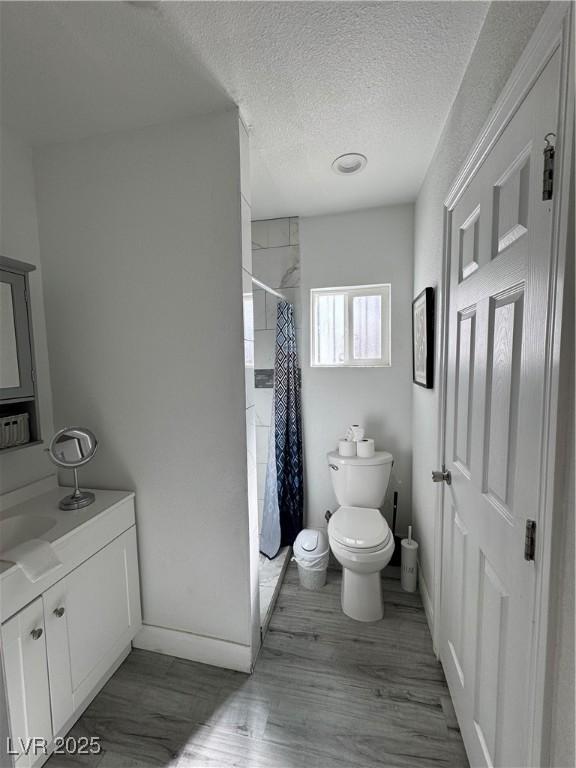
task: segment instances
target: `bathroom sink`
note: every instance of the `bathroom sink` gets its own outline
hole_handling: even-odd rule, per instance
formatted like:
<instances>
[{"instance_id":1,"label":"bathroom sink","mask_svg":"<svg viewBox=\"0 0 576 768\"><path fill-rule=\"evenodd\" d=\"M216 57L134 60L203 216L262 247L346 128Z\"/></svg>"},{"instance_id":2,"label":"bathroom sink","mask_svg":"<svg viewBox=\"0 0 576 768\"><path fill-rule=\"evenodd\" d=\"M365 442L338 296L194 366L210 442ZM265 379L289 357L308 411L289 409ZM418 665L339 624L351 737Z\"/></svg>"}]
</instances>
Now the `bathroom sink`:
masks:
<instances>
[{"instance_id":1,"label":"bathroom sink","mask_svg":"<svg viewBox=\"0 0 576 768\"><path fill-rule=\"evenodd\" d=\"M0 520L0 554L9 550L31 539L40 537L54 527L57 521L56 519L48 516L32 515L25 514L15 516Z\"/></svg>"},{"instance_id":2,"label":"bathroom sink","mask_svg":"<svg viewBox=\"0 0 576 768\"><path fill-rule=\"evenodd\" d=\"M59 504L63 496L70 492L70 488L53 486L48 491L26 498L17 504L5 507L0 514L0 624L4 622L117 538L135 524L133 493L124 491L97 490L93 504L72 512L60 510ZM11 556L9 550L35 539L47 542L47 546L34 547L25 555Z\"/></svg>"}]
</instances>

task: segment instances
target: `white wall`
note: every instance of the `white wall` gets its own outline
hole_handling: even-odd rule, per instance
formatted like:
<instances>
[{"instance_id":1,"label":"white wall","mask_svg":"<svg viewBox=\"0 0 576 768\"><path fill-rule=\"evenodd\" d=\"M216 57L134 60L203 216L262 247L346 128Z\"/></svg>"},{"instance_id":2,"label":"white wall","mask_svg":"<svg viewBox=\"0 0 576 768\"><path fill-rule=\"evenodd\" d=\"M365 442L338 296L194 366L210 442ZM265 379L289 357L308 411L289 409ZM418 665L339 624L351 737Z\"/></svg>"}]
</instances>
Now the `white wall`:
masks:
<instances>
[{"instance_id":1,"label":"white wall","mask_svg":"<svg viewBox=\"0 0 576 768\"><path fill-rule=\"evenodd\" d=\"M80 473L84 485L135 489L144 623L247 646L251 641L245 385L242 301L242 254L238 113L230 111L175 124L116 134L45 148L36 155L39 222L56 425L79 422L94 430L101 443L96 459Z\"/></svg>"},{"instance_id":2,"label":"white wall","mask_svg":"<svg viewBox=\"0 0 576 768\"><path fill-rule=\"evenodd\" d=\"M251 209L250 170L249 165L250 143L248 131L239 119L241 179L240 189L241 195L242 261L244 353L247 467L248 494L249 538L250 583L250 597L252 632L252 643L251 666L255 661L260 647L261 639L259 571L259 523L257 489L258 485L256 439L256 410L254 392L254 302L252 276Z\"/></svg>"},{"instance_id":3,"label":"white wall","mask_svg":"<svg viewBox=\"0 0 576 768\"><path fill-rule=\"evenodd\" d=\"M36 270L29 274L39 409L41 434L44 444L16 450L0 455L0 493L8 492L54 474L56 470L47 457L44 449L53 432L52 399L49 372L43 295L42 290L42 269L40 263L37 217L34 179L31 152L25 144L5 126L0 126L0 255L36 265Z\"/></svg>"},{"instance_id":4,"label":"white wall","mask_svg":"<svg viewBox=\"0 0 576 768\"><path fill-rule=\"evenodd\" d=\"M303 330L302 353L303 387L302 393L307 526L325 526L324 511L337 508L326 460L326 453L334 448L351 423L364 424L368 436L375 438L377 448L389 450L396 458L383 511L391 523L392 494L396 489L399 493L398 531L404 532L411 516L411 454L412 450L411 407L412 400L411 309L413 274L413 205L403 205L328 216L300 218L301 279ZM391 352L392 366L388 368L350 368L334 369L312 368L310 362L309 296L312 288L369 284L391 282Z\"/></svg>"},{"instance_id":5,"label":"white wall","mask_svg":"<svg viewBox=\"0 0 576 768\"><path fill-rule=\"evenodd\" d=\"M0 255L37 265L36 270L29 273L31 308L41 437L45 442L50 439L53 431L52 402L47 349L46 330L42 285L34 179L31 153L29 148L4 125L0 125ZM46 456L44 444L8 452L0 455L0 495L55 474L55 468ZM3 669L0 647L0 763L4 766L13 765L13 759L7 755L8 718Z\"/></svg>"},{"instance_id":6,"label":"white wall","mask_svg":"<svg viewBox=\"0 0 576 768\"><path fill-rule=\"evenodd\" d=\"M547 3L535 2L496 2L491 5L459 91L447 120L442 136L417 199L415 211L414 276L414 296L427 286L438 287L441 281L443 234L443 202L454 179L479 133L492 107L537 24ZM431 471L437 468L438 450L438 381L436 376L434 390L414 388L412 411L413 448L412 485L413 517L416 537L419 541L422 572L431 597L434 580L433 546L438 507L438 491L433 490L430 479ZM439 347L438 323L436 323L436 363L438 363ZM436 298L437 317L442 298L438 290Z\"/></svg>"}]
</instances>

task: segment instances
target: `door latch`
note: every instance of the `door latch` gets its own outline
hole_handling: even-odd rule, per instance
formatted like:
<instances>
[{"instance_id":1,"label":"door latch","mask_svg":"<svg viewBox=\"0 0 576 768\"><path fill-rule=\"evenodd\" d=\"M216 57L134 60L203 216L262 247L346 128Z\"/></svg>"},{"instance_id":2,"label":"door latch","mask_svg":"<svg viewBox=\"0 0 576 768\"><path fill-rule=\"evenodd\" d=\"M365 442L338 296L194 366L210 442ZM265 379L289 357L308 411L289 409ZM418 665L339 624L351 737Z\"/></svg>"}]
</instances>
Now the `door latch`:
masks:
<instances>
[{"instance_id":1,"label":"door latch","mask_svg":"<svg viewBox=\"0 0 576 768\"><path fill-rule=\"evenodd\" d=\"M549 137L556 138L556 134L551 132L547 134L544 138L546 145L543 151L544 157L543 177L542 198L543 201L551 200L553 196L554 170L555 148L550 142Z\"/></svg>"},{"instance_id":2,"label":"door latch","mask_svg":"<svg viewBox=\"0 0 576 768\"><path fill-rule=\"evenodd\" d=\"M451 485L451 472L447 470L444 464L439 472L438 470L432 471L432 481L436 483L444 482L448 485Z\"/></svg>"},{"instance_id":3,"label":"door latch","mask_svg":"<svg viewBox=\"0 0 576 768\"><path fill-rule=\"evenodd\" d=\"M528 561L534 561L535 557L536 537L536 521L532 520L527 520L526 523L525 535L524 558Z\"/></svg>"}]
</instances>

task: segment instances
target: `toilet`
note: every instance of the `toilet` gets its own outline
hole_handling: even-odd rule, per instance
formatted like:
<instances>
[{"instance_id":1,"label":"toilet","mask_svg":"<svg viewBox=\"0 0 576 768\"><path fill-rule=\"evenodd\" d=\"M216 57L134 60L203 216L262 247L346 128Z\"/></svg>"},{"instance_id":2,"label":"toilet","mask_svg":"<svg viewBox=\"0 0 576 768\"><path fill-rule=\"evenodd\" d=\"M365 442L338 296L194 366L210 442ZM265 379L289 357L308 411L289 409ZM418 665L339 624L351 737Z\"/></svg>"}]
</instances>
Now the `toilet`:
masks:
<instances>
[{"instance_id":1,"label":"toilet","mask_svg":"<svg viewBox=\"0 0 576 768\"><path fill-rule=\"evenodd\" d=\"M383 613L380 572L389 562L394 551L394 537L379 509L384 500L393 463L393 455L385 451L377 451L371 458L344 457L335 451L326 454L334 491L340 506L329 519L328 534L330 548L343 569L341 600L343 613L356 620L368 622L382 619Z\"/></svg>"}]
</instances>

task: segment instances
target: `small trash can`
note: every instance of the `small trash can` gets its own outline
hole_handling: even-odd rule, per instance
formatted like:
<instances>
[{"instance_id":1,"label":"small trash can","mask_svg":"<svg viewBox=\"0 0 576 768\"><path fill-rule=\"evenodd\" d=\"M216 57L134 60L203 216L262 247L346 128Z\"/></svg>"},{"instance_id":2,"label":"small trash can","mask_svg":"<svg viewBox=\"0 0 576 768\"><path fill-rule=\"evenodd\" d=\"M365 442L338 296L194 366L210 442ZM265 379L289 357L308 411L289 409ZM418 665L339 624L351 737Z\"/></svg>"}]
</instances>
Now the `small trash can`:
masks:
<instances>
[{"instance_id":1,"label":"small trash can","mask_svg":"<svg viewBox=\"0 0 576 768\"><path fill-rule=\"evenodd\" d=\"M323 530L311 529L303 529L298 535L293 546L294 558L297 564L301 586L310 590L320 590L326 582L326 575L329 558L329 546L327 534Z\"/></svg>"}]
</instances>

